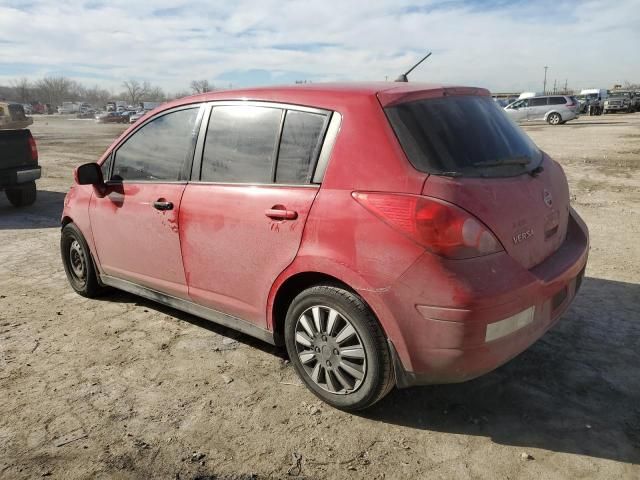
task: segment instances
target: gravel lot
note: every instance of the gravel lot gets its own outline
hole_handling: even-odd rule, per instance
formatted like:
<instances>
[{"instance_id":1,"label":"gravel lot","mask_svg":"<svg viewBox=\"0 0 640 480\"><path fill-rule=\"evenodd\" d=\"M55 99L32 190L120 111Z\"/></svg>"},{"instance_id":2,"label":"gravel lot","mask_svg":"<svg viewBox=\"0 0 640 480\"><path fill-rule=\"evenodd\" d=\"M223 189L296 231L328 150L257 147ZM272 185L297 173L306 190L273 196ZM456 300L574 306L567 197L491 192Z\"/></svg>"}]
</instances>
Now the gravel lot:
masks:
<instances>
[{"instance_id":1,"label":"gravel lot","mask_svg":"<svg viewBox=\"0 0 640 480\"><path fill-rule=\"evenodd\" d=\"M44 172L35 206L17 211L0 198L0 478L161 478L165 479L316 478L387 478L588 479L640 478L640 213L640 113L581 118L562 126L528 125L524 128L538 144L563 165L570 181L573 204L591 228L590 262L580 295L558 326L527 351L494 373L464 384L397 390L367 413L348 415L322 404L300 384L284 352L237 333L128 294L115 292L97 300L87 300L73 293L66 280L59 256L59 217L73 166L96 159L124 127L54 116L36 117L33 126Z\"/></svg>"}]
</instances>

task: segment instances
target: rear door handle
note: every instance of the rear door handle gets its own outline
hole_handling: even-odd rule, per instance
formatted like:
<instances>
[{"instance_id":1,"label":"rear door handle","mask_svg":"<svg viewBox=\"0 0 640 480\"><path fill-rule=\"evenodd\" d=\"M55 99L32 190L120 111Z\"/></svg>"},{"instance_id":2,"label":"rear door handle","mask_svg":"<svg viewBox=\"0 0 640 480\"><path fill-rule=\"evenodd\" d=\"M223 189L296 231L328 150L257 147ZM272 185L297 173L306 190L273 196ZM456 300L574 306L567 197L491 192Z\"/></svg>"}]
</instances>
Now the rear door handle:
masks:
<instances>
[{"instance_id":1,"label":"rear door handle","mask_svg":"<svg viewBox=\"0 0 640 480\"><path fill-rule=\"evenodd\" d=\"M164 211L173 209L173 203L169 201L167 201L163 199L159 199L153 203L153 207L158 210Z\"/></svg>"},{"instance_id":2,"label":"rear door handle","mask_svg":"<svg viewBox=\"0 0 640 480\"><path fill-rule=\"evenodd\" d=\"M280 220L293 220L298 217L298 213L295 211L287 210L283 208L275 208L265 210L265 215L270 218Z\"/></svg>"}]
</instances>

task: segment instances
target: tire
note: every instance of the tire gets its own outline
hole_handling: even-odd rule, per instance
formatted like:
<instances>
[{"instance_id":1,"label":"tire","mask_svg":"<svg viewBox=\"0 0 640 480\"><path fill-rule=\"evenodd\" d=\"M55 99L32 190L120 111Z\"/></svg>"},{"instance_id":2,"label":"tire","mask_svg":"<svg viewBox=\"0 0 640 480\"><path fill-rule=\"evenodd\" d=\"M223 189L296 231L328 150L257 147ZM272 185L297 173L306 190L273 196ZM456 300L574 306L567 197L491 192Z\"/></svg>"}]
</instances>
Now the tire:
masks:
<instances>
[{"instance_id":1,"label":"tire","mask_svg":"<svg viewBox=\"0 0 640 480\"><path fill-rule=\"evenodd\" d=\"M369 407L384 397L395 386L391 356L385 336L373 313L358 295L339 287L328 285L320 285L308 289L296 296L289 307L285 322L285 343L291 361L299 376L305 384L317 397L336 408L348 411L362 410Z\"/></svg>"},{"instance_id":2,"label":"tire","mask_svg":"<svg viewBox=\"0 0 640 480\"><path fill-rule=\"evenodd\" d=\"M79 294L85 297L93 298L99 295L103 289L99 284L90 251L86 242L82 234L75 224L69 223L62 230L60 246L63 263L67 278L72 288Z\"/></svg>"},{"instance_id":3,"label":"tire","mask_svg":"<svg viewBox=\"0 0 640 480\"><path fill-rule=\"evenodd\" d=\"M562 123L562 118L560 114L558 113L554 112L550 114L549 114L547 118L547 122L551 125L558 125Z\"/></svg>"},{"instance_id":4,"label":"tire","mask_svg":"<svg viewBox=\"0 0 640 480\"><path fill-rule=\"evenodd\" d=\"M5 189L5 194L8 200L13 206L18 208L32 205L35 201L37 196L37 190L35 180L15 187L9 187Z\"/></svg>"}]
</instances>

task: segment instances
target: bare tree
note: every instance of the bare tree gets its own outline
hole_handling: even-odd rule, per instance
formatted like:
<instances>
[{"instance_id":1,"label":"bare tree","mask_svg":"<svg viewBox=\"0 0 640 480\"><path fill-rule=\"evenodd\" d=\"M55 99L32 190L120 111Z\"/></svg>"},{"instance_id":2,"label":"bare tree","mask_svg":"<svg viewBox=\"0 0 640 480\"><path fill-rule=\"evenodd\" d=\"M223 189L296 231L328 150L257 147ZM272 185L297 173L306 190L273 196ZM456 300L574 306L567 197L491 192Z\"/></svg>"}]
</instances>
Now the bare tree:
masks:
<instances>
[{"instance_id":1,"label":"bare tree","mask_svg":"<svg viewBox=\"0 0 640 480\"><path fill-rule=\"evenodd\" d=\"M102 106L106 104L110 99L112 95L108 90L99 88L97 85L93 87L85 89L83 99L90 104L98 106Z\"/></svg>"},{"instance_id":2,"label":"bare tree","mask_svg":"<svg viewBox=\"0 0 640 480\"><path fill-rule=\"evenodd\" d=\"M21 103L28 103L31 99L31 94L32 86L30 82L25 76L21 78L17 79L10 82L11 86L15 92L15 96L19 101Z\"/></svg>"},{"instance_id":3,"label":"bare tree","mask_svg":"<svg viewBox=\"0 0 640 480\"><path fill-rule=\"evenodd\" d=\"M148 85L146 88L146 92L142 98L142 100L146 101L155 102L162 102L166 100L166 96L164 92L161 87Z\"/></svg>"},{"instance_id":4,"label":"bare tree","mask_svg":"<svg viewBox=\"0 0 640 480\"><path fill-rule=\"evenodd\" d=\"M56 105L60 105L63 101L70 100L70 92L75 83L67 78L62 76L58 77L45 77L39 80L35 84L35 89L46 102L54 106Z\"/></svg>"},{"instance_id":5,"label":"bare tree","mask_svg":"<svg viewBox=\"0 0 640 480\"><path fill-rule=\"evenodd\" d=\"M213 86L209 84L208 80L193 80L190 85L190 87L193 91L194 94L199 94L208 92L213 90Z\"/></svg>"},{"instance_id":6,"label":"bare tree","mask_svg":"<svg viewBox=\"0 0 640 480\"><path fill-rule=\"evenodd\" d=\"M123 86L125 89L124 95L130 100L130 104L137 105L145 95L150 87L149 83L145 81L142 85L138 80L131 79L123 82Z\"/></svg>"},{"instance_id":7,"label":"bare tree","mask_svg":"<svg viewBox=\"0 0 640 480\"><path fill-rule=\"evenodd\" d=\"M191 92L185 91L178 91L167 96L167 99L170 100L182 98L187 96L191 95Z\"/></svg>"}]
</instances>

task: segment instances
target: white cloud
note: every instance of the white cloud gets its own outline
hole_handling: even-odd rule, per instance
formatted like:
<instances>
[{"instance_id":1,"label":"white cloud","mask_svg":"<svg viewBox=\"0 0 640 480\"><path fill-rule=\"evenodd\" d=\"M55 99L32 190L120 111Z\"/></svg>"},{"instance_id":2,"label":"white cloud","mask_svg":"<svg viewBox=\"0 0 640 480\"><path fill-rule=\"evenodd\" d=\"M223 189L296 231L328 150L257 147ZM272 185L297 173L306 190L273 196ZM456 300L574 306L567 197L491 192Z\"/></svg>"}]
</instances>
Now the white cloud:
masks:
<instances>
[{"instance_id":1,"label":"white cloud","mask_svg":"<svg viewBox=\"0 0 640 480\"><path fill-rule=\"evenodd\" d=\"M636 0L507 2L498 0L423 2L380 0L367 2L279 0L219 2L162 0L153 2L81 0L35 0L28 3L0 0L0 83L19 76L35 78L48 74L64 74L88 84L97 84L118 90L124 79L133 78L150 81L169 90L185 90L192 79L205 78L218 84L264 82L264 78L248 71L271 71L273 80L290 82L292 78L368 80L392 79L418 59L422 52L433 49L434 55L411 76L412 80L477 85L497 90L541 90L544 64L549 66L548 79L578 88L590 86L605 87L624 80L640 82L640 9Z\"/></svg>"}]
</instances>

